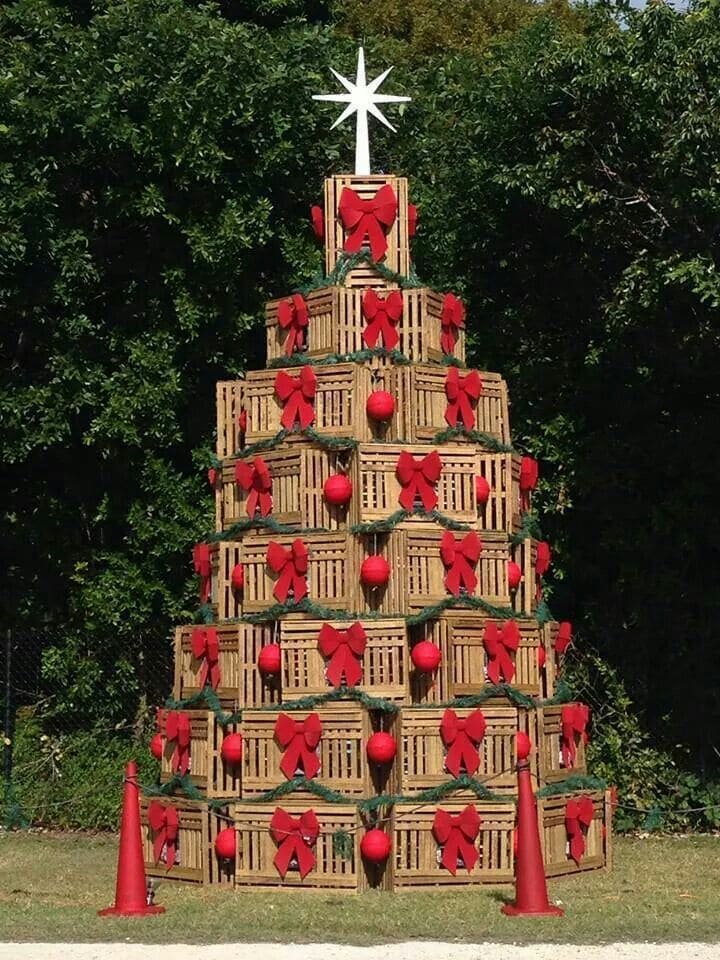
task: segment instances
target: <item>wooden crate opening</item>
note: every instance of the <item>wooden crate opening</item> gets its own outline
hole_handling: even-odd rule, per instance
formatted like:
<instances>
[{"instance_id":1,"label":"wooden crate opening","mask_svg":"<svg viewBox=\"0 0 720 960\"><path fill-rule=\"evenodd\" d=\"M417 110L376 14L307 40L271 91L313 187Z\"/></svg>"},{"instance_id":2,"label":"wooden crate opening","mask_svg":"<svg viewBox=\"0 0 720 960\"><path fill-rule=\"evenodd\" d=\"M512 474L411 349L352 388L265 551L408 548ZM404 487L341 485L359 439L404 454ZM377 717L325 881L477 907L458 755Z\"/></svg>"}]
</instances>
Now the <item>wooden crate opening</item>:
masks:
<instances>
[{"instance_id":1,"label":"wooden crate opening","mask_svg":"<svg viewBox=\"0 0 720 960\"><path fill-rule=\"evenodd\" d=\"M481 530L500 531L512 534L520 529L520 503L519 482L521 458L517 454L501 453L480 453L478 457L479 473L488 483L490 491L486 504L478 504L478 515Z\"/></svg>"},{"instance_id":2,"label":"wooden crate opening","mask_svg":"<svg viewBox=\"0 0 720 960\"><path fill-rule=\"evenodd\" d=\"M216 454L219 460L235 456L241 447L241 415L243 408L243 400L244 380L235 380L233 381L221 381L216 383Z\"/></svg>"},{"instance_id":3,"label":"wooden crate opening","mask_svg":"<svg viewBox=\"0 0 720 960\"><path fill-rule=\"evenodd\" d=\"M187 699L200 693L206 684L212 684L211 664L214 659L203 655L196 657L193 651L193 636L200 633L200 641L216 643L218 651L216 670L219 675L219 682L213 688L218 697L236 709L240 699L241 667L240 628L238 624L210 624L206 625L188 625L177 628L175 632L174 655L175 676L173 694L176 700ZM215 640L207 638L208 632L213 632Z\"/></svg>"},{"instance_id":4,"label":"wooden crate opening","mask_svg":"<svg viewBox=\"0 0 720 960\"><path fill-rule=\"evenodd\" d=\"M575 736L575 758L573 766L566 766L563 758L562 741L562 715L563 705L539 707L535 712L537 728L536 737L540 767L539 771L541 782L557 782L576 774L585 774L587 770L585 745L583 736Z\"/></svg>"},{"instance_id":5,"label":"wooden crate opening","mask_svg":"<svg viewBox=\"0 0 720 960\"><path fill-rule=\"evenodd\" d=\"M204 883L205 869L208 840L208 812L204 802L178 798L160 797L156 798L141 797L140 802L144 864L147 877L198 883ZM149 822L148 809L155 804L155 813L161 825L156 831ZM173 831L177 823L177 836L175 841L170 843L163 840L170 826L170 835Z\"/></svg>"},{"instance_id":6,"label":"wooden crate opening","mask_svg":"<svg viewBox=\"0 0 720 960\"><path fill-rule=\"evenodd\" d=\"M539 799L538 806L546 876L551 877L584 872L610 866L612 836L611 807L609 793L595 792L586 792ZM580 799L592 805L592 820L587 829L582 829L584 850L578 863L572 857L566 821L568 801Z\"/></svg>"},{"instance_id":7,"label":"wooden crate opening","mask_svg":"<svg viewBox=\"0 0 720 960\"><path fill-rule=\"evenodd\" d=\"M358 610L372 612L390 616L405 613L407 608L405 588L405 539L402 531L397 530L386 534L360 535L356 537L356 557L352 573L356 583L354 608ZM389 582L381 587L362 584L362 565L364 560L371 556L380 556L386 560L390 568ZM351 575L349 566L348 576Z\"/></svg>"}]
</instances>

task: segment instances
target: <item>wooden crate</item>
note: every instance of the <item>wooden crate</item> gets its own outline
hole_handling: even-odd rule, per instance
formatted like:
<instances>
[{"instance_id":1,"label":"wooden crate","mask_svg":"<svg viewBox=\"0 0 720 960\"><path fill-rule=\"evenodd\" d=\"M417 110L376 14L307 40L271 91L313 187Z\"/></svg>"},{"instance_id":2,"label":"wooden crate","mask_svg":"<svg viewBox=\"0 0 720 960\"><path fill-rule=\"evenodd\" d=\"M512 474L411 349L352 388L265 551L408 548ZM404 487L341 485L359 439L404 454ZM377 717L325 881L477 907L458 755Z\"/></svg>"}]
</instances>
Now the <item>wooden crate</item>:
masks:
<instances>
[{"instance_id":1,"label":"wooden crate","mask_svg":"<svg viewBox=\"0 0 720 960\"><path fill-rule=\"evenodd\" d=\"M221 727L212 711L192 709L178 712L186 714L190 722L190 758L189 777L191 782L200 792L209 797L240 796L240 766L235 767L224 762L221 755L221 748L224 737L239 730L239 724L228 724L225 728ZM174 775L173 757L177 742L164 739L161 763L160 782L168 782Z\"/></svg>"},{"instance_id":2,"label":"wooden crate","mask_svg":"<svg viewBox=\"0 0 720 960\"><path fill-rule=\"evenodd\" d=\"M448 696L459 697L479 693L490 681L487 675L487 657L483 642L487 622L498 622L474 612L467 612L440 618L435 622L435 629L441 649L447 649L449 675ZM538 696L541 692L538 652L541 644L540 628L535 621L517 620L520 636L520 644L516 653L511 655L515 668L512 686L529 695Z\"/></svg>"},{"instance_id":3,"label":"wooden crate","mask_svg":"<svg viewBox=\"0 0 720 960\"><path fill-rule=\"evenodd\" d=\"M404 368L405 384L404 389L405 437L412 442L434 442L437 434L449 427L445 416L448 405L446 386L449 367L442 365L432 365L414 364ZM509 410L507 385L499 374L490 372L479 372L482 382L482 391L474 410L475 415L473 429L487 434L504 444L510 444ZM462 370L461 377L470 371Z\"/></svg>"},{"instance_id":4,"label":"wooden crate","mask_svg":"<svg viewBox=\"0 0 720 960\"><path fill-rule=\"evenodd\" d=\"M475 800L470 796L460 798L456 795L438 804L396 805L393 814L394 890L400 891L412 888L442 887L512 881L514 868L513 835L515 826L516 808L513 802L491 802ZM440 864L439 846L432 829L437 809L449 812L454 816L462 812L470 802L474 805L481 818L480 831L475 845L481 857L471 873L460 865L455 876Z\"/></svg>"},{"instance_id":5,"label":"wooden crate","mask_svg":"<svg viewBox=\"0 0 720 960\"><path fill-rule=\"evenodd\" d=\"M207 848L208 844L208 809L202 801L194 801L183 798L159 797L155 798L140 796L140 807L145 874L149 877L197 883L203 883L205 878ZM171 867L167 866L166 851L161 851L160 860L155 859L154 846L155 834L148 821L148 807L154 802L176 811L178 822L178 833L175 845L175 864Z\"/></svg>"},{"instance_id":6,"label":"wooden crate","mask_svg":"<svg viewBox=\"0 0 720 960\"><path fill-rule=\"evenodd\" d=\"M542 672L541 677L543 684L543 698L549 698L553 696L556 690L560 674L560 658L556 657L554 648L559 626L557 621L549 621L541 626L541 635L546 657L545 668Z\"/></svg>"},{"instance_id":7,"label":"wooden crate","mask_svg":"<svg viewBox=\"0 0 720 960\"><path fill-rule=\"evenodd\" d=\"M406 550L404 532L400 529L388 534L357 535L355 539L355 550L354 567L349 562L348 577L352 577L356 585L353 606L354 610L370 612L390 617L407 612L405 581ZM380 555L388 561L391 571L388 584L383 587L369 587L362 584L360 580L361 565L365 558L372 555Z\"/></svg>"},{"instance_id":8,"label":"wooden crate","mask_svg":"<svg viewBox=\"0 0 720 960\"><path fill-rule=\"evenodd\" d=\"M219 833L226 828L235 829L234 817L230 814L233 805L229 805L220 809L208 811L208 844L205 859L204 883L231 887L235 886L235 868L237 856L233 859L219 858L215 850L215 841Z\"/></svg>"},{"instance_id":9,"label":"wooden crate","mask_svg":"<svg viewBox=\"0 0 720 960\"><path fill-rule=\"evenodd\" d=\"M344 251L344 246L347 234L337 209L344 187L352 189L364 200L373 199L380 188L386 184L390 184L397 200L397 212L394 222L386 233L387 249L382 261L385 266L397 273L408 276L410 268L407 179L386 175L358 175L348 174L334 176L325 180L325 261L326 273L331 273ZM347 274L344 285L350 287L362 287L382 285L390 286L372 267L363 264Z\"/></svg>"},{"instance_id":10,"label":"wooden crate","mask_svg":"<svg viewBox=\"0 0 720 960\"><path fill-rule=\"evenodd\" d=\"M486 479L490 487L490 492L487 502L483 505L478 503L478 514L481 530L489 530L502 531L511 534L517 532L520 526L520 504L519 481L521 457L515 454L501 453L478 453L479 469L478 473Z\"/></svg>"},{"instance_id":11,"label":"wooden crate","mask_svg":"<svg viewBox=\"0 0 720 960\"><path fill-rule=\"evenodd\" d=\"M612 834L612 817L610 795L609 791L567 794L539 799L538 808L546 876L551 877L585 872L611 866ZM571 858L565 820L566 806L569 799L583 796L591 798L593 805L593 818L585 837L585 852L579 864Z\"/></svg>"},{"instance_id":12,"label":"wooden crate","mask_svg":"<svg viewBox=\"0 0 720 960\"><path fill-rule=\"evenodd\" d=\"M537 556L537 541L531 538L526 538L512 548L512 558L520 568L522 576L518 589L514 592L513 607L518 612L532 615L537 607L538 599L538 580L535 569Z\"/></svg>"},{"instance_id":13,"label":"wooden crate","mask_svg":"<svg viewBox=\"0 0 720 960\"><path fill-rule=\"evenodd\" d=\"M409 658L405 622L401 620L361 620L366 636L366 648L361 659L362 679L357 688L373 696L406 702L409 694ZM282 655L282 682L283 698L290 699L329 692L332 687L326 677L326 662L318 648L318 638L324 622L315 620L282 620L280 632ZM349 623L335 621L332 625L338 630L347 630Z\"/></svg>"},{"instance_id":14,"label":"wooden crate","mask_svg":"<svg viewBox=\"0 0 720 960\"><path fill-rule=\"evenodd\" d=\"M537 746L539 761L539 774L541 783L557 782L575 774L586 774L587 770L585 745L582 737L576 737L576 747L575 764L571 767L564 767L561 748L561 718L563 705L539 707L535 712L536 728L534 738L531 732L531 738Z\"/></svg>"},{"instance_id":15,"label":"wooden crate","mask_svg":"<svg viewBox=\"0 0 720 960\"><path fill-rule=\"evenodd\" d=\"M399 781L397 761L385 769L378 769L367 761L365 745L371 734L381 728L393 733L396 721L392 714L367 711L359 704L352 701L338 701L304 711L297 710L285 711L286 715L299 722L305 721L313 712L317 714L322 725L322 732L315 752L320 760L320 770L315 778L320 784L349 796L362 797L384 792L393 792ZM242 767L242 794L244 798L260 796L288 780L280 766L284 751L276 738L275 727L278 716L284 711L280 710L248 711L243 712L242 729L244 743Z\"/></svg>"},{"instance_id":16,"label":"wooden crate","mask_svg":"<svg viewBox=\"0 0 720 960\"><path fill-rule=\"evenodd\" d=\"M395 472L401 452L406 451L419 460L437 449L442 462L442 470L436 489L438 501L436 509L458 521L477 526L477 507L475 478L479 471L479 462L476 452L468 446L449 444L436 448L432 444L360 444L352 464L355 508L358 522L367 523L384 519L402 508L399 498L403 490ZM414 515L401 525L408 528L431 525L436 528L437 522L420 515Z\"/></svg>"},{"instance_id":17,"label":"wooden crate","mask_svg":"<svg viewBox=\"0 0 720 960\"><path fill-rule=\"evenodd\" d=\"M445 707L403 708L401 722L402 764L402 794L410 795L429 788L435 788L454 776L446 767L447 748L440 734L441 723L445 712ZM463 721L476 709L480 709L486 721L485 735L477 748L480 766L472 776L485 782L491 791L502 794L515 794L517 790L517 778L515 770L515 738L519 729L529 730L528 713L508 703L501 705L485 703L479 708L455 708L454 713Z\"/></svg>"},{"instance_id":18,"label":"wooden crate","mask_svg":"<svg viewBox=\"0 0 720 960\"><path fill-rule=\"evenodd\" d=\"M233 381L220 381L216 383L216 455L220 460L237 455L241 445L240 416L243 405L244 380L235 380Z\"/></svg>"},{"instance_id":19,"label":"wooden crate","mask_svg":"<svg viewBox=\"0 0 720 960\"><path fill-rule=\"evenodd\" d=\"M232 585L232 574L234 569L241 561L241 543L237 541L219 541L211 545L211 569L210 602L216 620L221 621L241 617L243 610L243 591L235 590Z\"/></svg>"}]
</instances>

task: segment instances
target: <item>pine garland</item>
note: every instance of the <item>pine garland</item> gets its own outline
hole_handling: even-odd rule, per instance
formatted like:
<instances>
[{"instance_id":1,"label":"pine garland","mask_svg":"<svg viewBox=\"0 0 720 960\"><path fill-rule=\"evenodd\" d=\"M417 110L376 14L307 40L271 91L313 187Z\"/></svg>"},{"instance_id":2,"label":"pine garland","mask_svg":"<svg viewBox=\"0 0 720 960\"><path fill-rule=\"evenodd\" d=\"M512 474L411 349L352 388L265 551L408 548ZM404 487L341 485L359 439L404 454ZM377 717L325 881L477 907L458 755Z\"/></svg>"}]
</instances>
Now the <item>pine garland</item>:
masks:
<instances>
[{"instance_id":1,"label":"pine garland","mask_svg":"<svg viewBox=\"0 0 720 960\"><path fill-rule=\"evenodd\" d=\"M315 366L326 366L352 362L358 363L368 361L375 358L389 359L395 364L402 366L409 365L413 362L404 354L396 349L389 350L383 347L367 348L345 354L335 353L320 357L315 357L306 353L295 353L287 357L278 357L269 362L268 367L269 369L310 365Z\"/></svg>"},{"instance_id":2,"label":"pine garland","mask_svg":"<svg viewBox=\"0 0 720 960\"><path fill-rule=\"evenodd\" d=\"M492 617L499 619L529 620L533 618L520 615L511 608L499 607L489 603L481 598L469 596L449 596L435 604L425 607L416 614L405 617L406 623L410 626L418 626L438 617L446 610L458 606L480 610Z\"/></svg>"},{"instance_id":3,"label":"pine garland","mask_svg":"<svg viewBox=\"0 0 720 960\"><path fill-rule=\"evenodd\" d=\"M458 426L456 427L449 427L435 434L432 440L436 443L444 443L448 441L459 437L470 440L481 445L491 452L503 453L516 453L515 449L510 445L504 444L491 435L484 432L473 430L466 430L464 427Z\"/></svg>"},{"instance_id":4,"label":"pine garland","mask_svg":"<svg viewBox=\"0 0 720 960\"><path fill-rule=\"evenodd\" d=\"M344 700L350 700L360 703L367 710L376 710L387 713L396 714L399 710L398 704L384 698L373 697L355 687L347 687L343 686L323 694L310 695L277 705L272 705L261 708L263 710L276 710L280 709L284 711L305 710L311 710L324 704Z\"/></svg>"},{"instance_id":5,"label":"pine garland","mask_svg":"<svg viewBox=\"0 0 720 960\"><path fill-rule=\"evenodd\" d=\"M324 449L335 450L345 449L350 450L357 448L359 441L352 438L337 437L321 433L308 426L305 430L295 431L290 431L283 428L272 437L251 444L234 453L234 457L246 458L261 452L274 449L284 442L289 435L302 435Z\"/></svg>"},{"instance_id":6,"label":"pine garland","mask_svg":"<svg viewBox=\"0 0 720 960\"><path fill-rule=\"evenodd\" d=\"M569 777L564 780L553 783L546 784L536 792L536 797L550 797L571 792L584 791L604 791L607 787L607 782L600 778L586 775L575 774Z\"/></svg>"},{"instance_id":7,"label":"pine garland","mask_svg":"<svg viewBox=\"0 0 720 960\"><path fill-rule=\"evenodd\" d=\"M452 793L462 790L466 790L471 792L480 799L490 801L504 801L510 798L498 795L489 790L483 782L467 775L461 776L444 782L435 787L429 788L412 795L394 794L388 794L362 799L357 804L359 810L365 813L374 812L380 808L394 805L435 803Z\"/></svg>"},{"instance_id":8,"label":"pine garland","mask_svg":"<svg viewBox=\"0 0 720 960\"><path fill-rule=\"evenodd\" d=\"M223 531L211 534L205 538L205 542L210 543L232 540L237 536L251 529L258 528L266 530L279 534L289 534L300 535L329 532L327 528L319 527L303 528L297 525L281 523L269 516L265 517L258 516L238 521Z\"/></svg>"},{"instance_id":9,"label":"pine garland","mask_svg":"<svg viewBox=\"0 0 720 960\"><path fill-rule=\"evenodd\" d=\"M232 713L226 713L223 709L221 703L214 690L209 684L202 689L190 697L178 700L168 697L165 703L165 708L169 710L183 710L207 707L215 716L220 726L225 727L232 723L239 722L242 715L239 710Z\"/></svg>"},{"instance_id":10,"label":"pine garland","mask_svg":"<svg viewBox=\"0 0 720 960\"><path fill-rule=\"evenodd\" d=\"M538 540L542 540L542 534L540 526L539 519L536 514L529 512L523 512L521 516L520 529L515 533L510 535L509 540L512 545L518 545L528 538Z\"/></svg>"},{"instance_id":11,"label":"pine garland","mask_svg":"<svg viewBox=\"0 0 720 960\"><path fill-rule=\"evenodd\" d=\"M411 511L403 509L396 511L388 517L382 520L356 524L350 527L350 532L354 534L373 534L386 533L392 531L401 523L415 516L425 517L438 523L449 530L466 531L471 529L469 524L457 521L437 510L427 511L419 507Z\"/></svg>"},{"instance_id":12,"label":"pine garland","mask_svg":"<svg viewBox=\"0 0 720 960\"><path fill-rule=\"evenodd\" d=\"M296 287L293 292L305 295L316 290L330 286L343 285L349 272L364 263L368 265L384 278L391 282L397 283L401 288L418 288L424 286L418 278L411 264L410 276L406 276L391 270L385 265L374 260L368 251L360 251L351 255L344 253L340 255L334 268L328 275L319 275L313 280L306 284Z\"/></svg>"}]
</instances>

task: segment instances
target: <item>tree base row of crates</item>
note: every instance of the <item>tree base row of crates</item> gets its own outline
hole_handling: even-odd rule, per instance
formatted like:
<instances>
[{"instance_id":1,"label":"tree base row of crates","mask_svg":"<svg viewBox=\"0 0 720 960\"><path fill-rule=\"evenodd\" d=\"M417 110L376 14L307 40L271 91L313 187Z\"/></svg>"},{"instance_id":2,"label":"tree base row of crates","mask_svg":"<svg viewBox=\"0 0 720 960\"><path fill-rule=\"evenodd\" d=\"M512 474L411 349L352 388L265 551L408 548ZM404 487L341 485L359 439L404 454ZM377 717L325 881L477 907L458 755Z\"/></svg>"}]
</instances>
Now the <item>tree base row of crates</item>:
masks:
<instances>
[{"instance_id":1,"label":"tree base row of crates","mask_svg":"<svg viewBox=\"0 0 720 960\"><path fill-rule=\"evenodd\" d=\"M143 799L142 812L145 866L149 877L262 890L313 890L357 892L373 888L387 891L512 882L514 875L516 808L513 802L481 802L470 795L457 795L432 804L401 804L381 810L377 820L370 820L352 804L328 804L318 800L284 797L272 803L232 803L218 810L209 810L202 802L167 798ZM538 799L538 816L546 873L550 877L577 874L611 865L611 805L609 791L562 795ZM383 831L385 855L373 863L362 841L372 829ZM585 814L578 826L577 813L579 807Z\"/></svg>"}]
</instances>

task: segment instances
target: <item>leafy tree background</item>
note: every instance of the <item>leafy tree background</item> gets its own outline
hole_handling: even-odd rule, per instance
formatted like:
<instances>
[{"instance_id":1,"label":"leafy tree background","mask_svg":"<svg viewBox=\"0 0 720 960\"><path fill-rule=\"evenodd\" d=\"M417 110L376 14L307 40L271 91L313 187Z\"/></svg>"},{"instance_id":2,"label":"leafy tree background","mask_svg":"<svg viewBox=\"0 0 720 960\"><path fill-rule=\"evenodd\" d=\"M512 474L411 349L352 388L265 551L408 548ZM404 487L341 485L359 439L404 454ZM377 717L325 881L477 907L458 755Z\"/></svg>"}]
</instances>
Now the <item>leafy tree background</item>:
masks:
<instances>
[{"instance_id":1,"label":"leafy tree background","mask_svg":"<svg viewBox=\"0 0 720 960\"><path fill-rule=\"evenodd\" d=\"M3 555L7 558L2 593L7 625L22 639L15 661L37 669L42 700L18 741L17 772L41 750L54 770L63 743L91 769L106 744L115 766L119 739L144 735L149 710L169 689L170 627L191 617L195 603L189 548L211 526L212 506L204 475L214 422L214 382L263 363L262 305L321 267L306 215L326 176L352 162L351 126L328 132L334 113L309 99L329 83L329 64L351 73L361 32L371 67L397 62L389 88L413 94L394 136L373 130L374 163L407 175L422 218L415 246L418 273L434 285L462 293L470 305L471 360L481 368L501 369L510 381L514 438L542 460L544 527L555 548L552 607L577 625L574 679L595 708L595 760L632 804L678 808L715 802L719 719L716 570L720 525L710 501L718 470L718 237L720 129L720 13L716 2L697 3L686 15L657 2L641 13L605 4L409 0L405 3L224 0L216 5L169 0L111 0L82 3L23 0L3 5L0 23L0 253ZM34 815L56 820L46 783L21 784ZM64 822L105 823L107 813L67 812ZM689 822L716 823L718 807Z\"/></svg>"}]
</instances>

